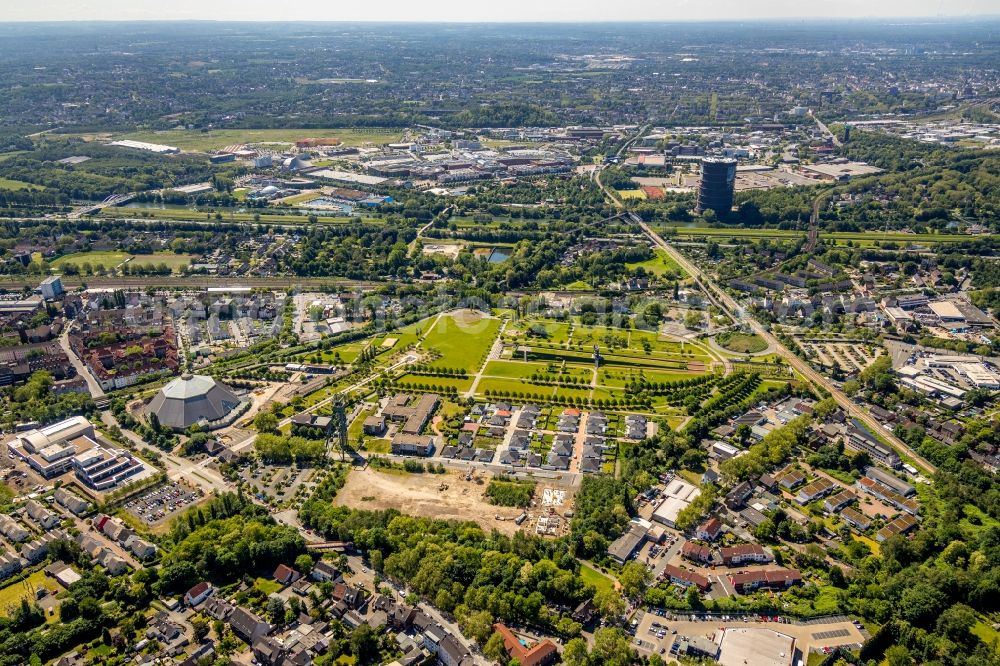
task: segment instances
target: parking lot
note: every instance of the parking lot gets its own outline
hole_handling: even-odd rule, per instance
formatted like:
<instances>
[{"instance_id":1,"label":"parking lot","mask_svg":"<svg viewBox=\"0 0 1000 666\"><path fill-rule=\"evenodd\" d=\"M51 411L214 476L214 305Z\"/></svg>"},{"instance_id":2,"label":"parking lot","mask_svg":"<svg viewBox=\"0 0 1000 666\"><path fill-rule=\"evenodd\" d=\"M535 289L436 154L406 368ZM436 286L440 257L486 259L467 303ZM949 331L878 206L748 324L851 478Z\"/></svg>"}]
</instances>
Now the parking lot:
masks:
<instances>
[{"instance_id":1,"label":"parking lot","mask_svg":"<svg viewBox=\"0 0 1000 666\"><path fill-rule=\"evenodd\" d=\"M176 513L199 501L204 493L199 489L192 489L177 481L173 481L151 490L131 500L125 504L125 508L131 513L149 525L155 525L163 522Z\"/></svg>"},{"instance_id":2,"label":"parking lot","mask_svg":"<svg viewBox=\"0 0 1000 666\"><path fill-rule=\"evenodd\" d=\"M292 466L277 466L261 465L244 467L240 472L241 479L251 487L254 494L261 500L278 504L294 499L300 490L307 491L314 486L313 478L316 472L315 468L299 468Z\"/></svg>"},{"instance_id":3,"label":"parking lot","mask_svg":"<svg viewBox=\"0 0 1000 666\"><path fill-rule=\"evenodd\" d=\"M804 653L812 651L827 652L835 646L856 646L870 637L859 622L846 616L835 616L799 621L784 617L753 614L678 614L660 609L654 609L636 616L633 626L633 645L643 653L668 653L677 636L712 636L723 627L739 627L757 629L770 629L793 637L796 641L796 647Z\"/></svg>"}]
</instances>

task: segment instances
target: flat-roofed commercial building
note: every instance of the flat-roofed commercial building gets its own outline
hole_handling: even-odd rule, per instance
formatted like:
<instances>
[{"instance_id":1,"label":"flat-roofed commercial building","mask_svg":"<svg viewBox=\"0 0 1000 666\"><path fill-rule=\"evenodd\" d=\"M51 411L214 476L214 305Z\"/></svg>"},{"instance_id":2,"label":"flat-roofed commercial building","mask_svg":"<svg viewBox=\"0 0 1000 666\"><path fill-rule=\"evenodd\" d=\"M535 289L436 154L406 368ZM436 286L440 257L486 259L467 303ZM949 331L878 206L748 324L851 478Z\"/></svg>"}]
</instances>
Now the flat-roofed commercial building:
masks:
<instances>
[{"instance_id":1,"label":"flat-roofed commercial building","mask_svg":"<svg viewBox=\"0 0 1000 666\"><path fill-rule=\"evenodd\" d=\"M675 527L676 520L680 512L702 493L693 485L679 479L673 479L668 484L663 494L664 499L654 512L652 518L656 521L671 527Z\"/></svg>"},{"instance_id":2,"label":"flat-roofed commercial building","mask_svg":"<svg viewBox=\"0 0 1000 666\"><path fill-rule=\"evenodd\" d=\"M721 666L791 666L795 653L795 638L769 629L747 628L726 628L721 630L721 635L715 636L720 648L717 660Z\"/></svg>"},{"instance_id":3,"label":"flat-roofed commercial building","mask_svg":"<svg viewBox=\"0 0 1000 666\"><path fill-rule=\"evenodd\" d=\"M17 434L8 444L8 451L23 460L45 478L51 478L67 471L72 465L72 457L96 444L93 425L83 416L76 416L44 427Z\"/></svg>"}]
</instances>

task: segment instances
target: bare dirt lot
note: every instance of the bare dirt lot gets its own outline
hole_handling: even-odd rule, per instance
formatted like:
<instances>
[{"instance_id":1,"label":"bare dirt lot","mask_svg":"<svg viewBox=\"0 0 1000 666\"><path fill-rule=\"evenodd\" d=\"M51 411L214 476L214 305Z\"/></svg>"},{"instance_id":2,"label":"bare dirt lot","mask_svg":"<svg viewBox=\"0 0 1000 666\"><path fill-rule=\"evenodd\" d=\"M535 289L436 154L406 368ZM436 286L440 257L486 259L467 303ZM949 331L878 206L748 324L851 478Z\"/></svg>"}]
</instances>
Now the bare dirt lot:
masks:
<instances>
[{"instance_id":1,"label":"bare dirt lot","mask_svg":"<svg viewBox=\"0 0 1000 666\"><path fill-rule=\"evenodd\" d=\"M512 536L519 528L513 520L521 513L520 509L489 505L483 497L486 481L482 484L465 480L463 476L455 473L439 474L414 474L376 471L369 469L351 471L344 487L337 494L333 503L360 509L379 510L394 508L409 514L425 517L474 521L486 530L495 529ZM503 516L506 520L496 520L497 515Z\"/></svg>"}]
</instances>

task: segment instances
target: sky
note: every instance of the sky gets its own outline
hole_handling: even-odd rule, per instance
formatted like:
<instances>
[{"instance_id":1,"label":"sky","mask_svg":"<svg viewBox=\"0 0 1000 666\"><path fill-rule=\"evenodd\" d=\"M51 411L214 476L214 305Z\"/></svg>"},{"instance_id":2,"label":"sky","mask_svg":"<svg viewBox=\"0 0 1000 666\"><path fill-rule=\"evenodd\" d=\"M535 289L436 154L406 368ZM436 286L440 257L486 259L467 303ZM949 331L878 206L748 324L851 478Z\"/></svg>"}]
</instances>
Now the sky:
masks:
<instances>
[{"instance_id":1,"label":"sky","mask_svg":"<svg viewBox=\"0 0 1000 666\"><path fill-rule=\"evenodd\" d=\"M265 21L303 20L342 21L514 22L533 21L676 21L785 18L850 18L967 16L1000 15L1000 0L633 0L623 3L595 0L383 0L371 3L342 0L111 0L0 0L0 21L157 20L242 20Z\"/></svg>"}]
</instances>

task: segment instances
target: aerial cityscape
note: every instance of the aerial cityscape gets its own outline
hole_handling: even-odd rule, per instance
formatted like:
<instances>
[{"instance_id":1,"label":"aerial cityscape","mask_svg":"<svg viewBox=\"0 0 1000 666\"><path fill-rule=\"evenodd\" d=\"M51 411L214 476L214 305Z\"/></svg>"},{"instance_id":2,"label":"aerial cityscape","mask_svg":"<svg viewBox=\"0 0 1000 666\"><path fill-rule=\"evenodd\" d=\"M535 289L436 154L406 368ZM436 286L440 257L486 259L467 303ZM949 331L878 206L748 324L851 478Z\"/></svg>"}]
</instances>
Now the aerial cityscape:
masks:
<instances>
[{"instance_id":1,"label":"aerial cityscape","mask_svg":"<svg viewBox=\"0 0 1000 666\"><path fill-rule=\"evenodd\" d=\"M487 666L720 664L724 666L1000 666L1000 121L1000 18L968 14L873 20L841 11L836 18L773 19L762 2L760 20L593 19L596 3L551 23L511 8L510 22L359 22L224 20L205 2L205 16L148 15L149 21L80 21L71 7L37 17L26 4L0 26L0 447L0 666Z\"/></svg>"}]
</instances>

